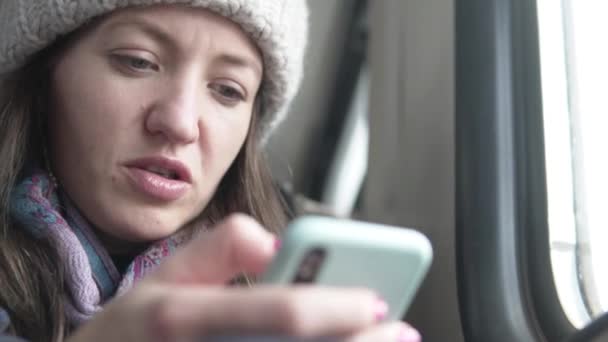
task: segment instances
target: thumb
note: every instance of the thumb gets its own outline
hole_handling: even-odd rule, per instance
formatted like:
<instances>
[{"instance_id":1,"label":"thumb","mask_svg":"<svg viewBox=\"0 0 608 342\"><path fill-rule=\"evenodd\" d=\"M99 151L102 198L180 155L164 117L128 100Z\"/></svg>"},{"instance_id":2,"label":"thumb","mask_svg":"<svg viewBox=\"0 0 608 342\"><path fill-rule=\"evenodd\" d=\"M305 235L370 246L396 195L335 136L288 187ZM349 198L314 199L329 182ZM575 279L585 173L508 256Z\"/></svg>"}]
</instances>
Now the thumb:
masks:
<instances>
[{"instance_id":1,"label":"thumb","mask_svg":"<svg viewBox=\"0 0 608 342\"><path fill-rule=\"evenodd\" d=\"M276 238L268 232L252 218L243 214L233 214L222 221L209 231L204 231L172 257L166 260L152 276L151 280L184 284L224 284L240 273L253 274L258 274L264 271L275 253Z\"/></svg>"}]
</instances>

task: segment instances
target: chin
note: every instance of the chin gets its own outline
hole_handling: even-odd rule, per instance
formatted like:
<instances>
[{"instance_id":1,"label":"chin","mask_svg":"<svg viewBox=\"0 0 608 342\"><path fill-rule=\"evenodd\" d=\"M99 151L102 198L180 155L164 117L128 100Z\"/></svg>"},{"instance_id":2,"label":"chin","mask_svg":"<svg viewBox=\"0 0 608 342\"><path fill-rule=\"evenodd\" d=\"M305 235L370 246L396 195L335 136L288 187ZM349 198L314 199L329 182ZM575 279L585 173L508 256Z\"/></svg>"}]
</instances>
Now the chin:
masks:
<instances>
[{"instance_id":1,"label":"chin","mask_svg":"<svg viewBox=\"0 0 608 342\"><path fill-rule=\"evenodd\" d=\"M121 197L117 197L114 201L102 201L97 208L99 209L97 217L92 217L92 221L98 223L96 226L115 238L126 242L141 243L152 242L163 239L172 235L181 229L196 216L198 212L197 208L180 206L171 206L161 207L155 205L136 203L129 199L125 200ZM109 205L103 206L104 202Z\"/></svg>"},{"instance_id":2,"label":"chin","mask_svg":"<svg viewBox=\"0 0 608 342\"><path fill-rule=\"evenodd\" d=\"M112 231L110 233L117 238L124 241L139 243L151 242L163 239L170 236L179 230L183 224L176 222L162 219L162 218L151 215L147 215L145 220L133 220L134 215L130 216L126 216L126 220L117 219L110 225Z\"/></svg>"},{"instance_id":3,"label":"chin","mask_svg":"<svg viewBox=\"0 0 608 342\"><path fill-rule=\"evenodd\" d=\"M147 229L141 229L142 226L133 227L130 231L131 238L138 242L150 242L160 240L168 237L174 234L179 230L179 226L168 225L164 225L156 226L152 224L148 225L142 225ZM176 227L174 228L167 228L169 227Z\"/></svg>"}]
</instances>

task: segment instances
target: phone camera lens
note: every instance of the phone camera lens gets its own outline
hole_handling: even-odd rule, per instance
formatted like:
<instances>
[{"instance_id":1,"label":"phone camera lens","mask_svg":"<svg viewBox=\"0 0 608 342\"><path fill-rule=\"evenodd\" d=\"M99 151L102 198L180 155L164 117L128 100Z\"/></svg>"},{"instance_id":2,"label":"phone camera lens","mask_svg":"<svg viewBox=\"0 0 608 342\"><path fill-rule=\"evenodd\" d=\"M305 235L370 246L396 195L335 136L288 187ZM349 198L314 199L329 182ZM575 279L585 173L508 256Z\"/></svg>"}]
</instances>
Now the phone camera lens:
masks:
<instances>
[{"instance_id":1,"label":"phone camera lens","mask_svg":"<svg viewBox=\"0 0 608 342\"><path fill-rule=\"evenodd\" d=\"M296 283L310 283L314 282L317 276L321 266L325 258L325 250L321 248L313 248L308 252L302 260L298 268L297 273L293 282Z\"/></svg>"}]
</instances>

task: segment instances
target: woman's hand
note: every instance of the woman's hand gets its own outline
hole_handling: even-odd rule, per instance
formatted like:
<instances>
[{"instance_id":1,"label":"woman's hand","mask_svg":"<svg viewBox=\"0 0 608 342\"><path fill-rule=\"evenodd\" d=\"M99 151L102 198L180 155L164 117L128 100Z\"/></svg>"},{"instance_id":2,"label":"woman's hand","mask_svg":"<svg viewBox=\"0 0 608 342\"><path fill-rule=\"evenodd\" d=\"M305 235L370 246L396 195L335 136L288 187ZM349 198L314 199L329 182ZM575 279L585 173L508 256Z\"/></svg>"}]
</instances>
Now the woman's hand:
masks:
<instances>
[{"instance_id":1,"label":"woman's hand","mask_svg":"<svg viewBox=\"0 0 608 342\"><path fill-rule=\"evenodd\" d=\"M344 341L419 341L419 336L414 329L400 322L381 322L387 307L368 289L327 288L314 286L282 287L276 286L256 286L252 288L226 287L225 283L240 273L255 274L262 273L276 252L276 239L253 220L245 215L232 215L212 230L201 234L173 257L169 259L150 277L142 281L124 295L108 303L102 312L76 332L69 341L95 341L99 340L126 341L168 341L201 340L203 336L224 335L274 335L304 338L332 337Z\"/></svg>"}]
</instances>

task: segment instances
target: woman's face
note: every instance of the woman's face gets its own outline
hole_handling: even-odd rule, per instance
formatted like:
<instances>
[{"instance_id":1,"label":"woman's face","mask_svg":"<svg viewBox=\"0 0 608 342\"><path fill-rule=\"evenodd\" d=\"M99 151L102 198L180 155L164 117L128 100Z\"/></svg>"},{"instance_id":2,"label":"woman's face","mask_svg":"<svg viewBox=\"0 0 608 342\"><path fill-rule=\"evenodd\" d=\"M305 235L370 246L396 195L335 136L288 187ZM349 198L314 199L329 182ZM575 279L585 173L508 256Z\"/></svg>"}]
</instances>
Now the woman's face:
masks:
<instances>
[{"instance_id":1,"label":"woman's face","mask_svg":"<svg viewBox=\"0 0 608 342\"><path fill-rule=\"evenodd\" d=\"M116 12L77 39L60 57L53 71L52 84L52 110L49 121L52 166L61 186L95 227L111 239L133 242L150 241L168 236L198 215L210 201L221 179L239 152L248 133L254 102L262 77L262 61L258 50L236 24L205 10L178 6L157 6Z\"/></svg>"}]
</instances>

